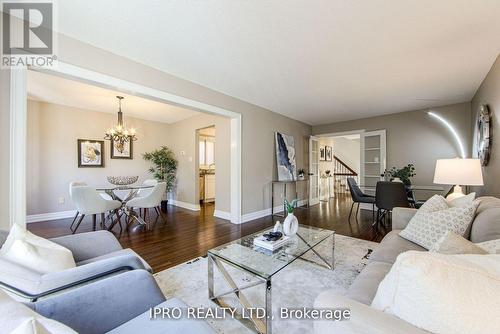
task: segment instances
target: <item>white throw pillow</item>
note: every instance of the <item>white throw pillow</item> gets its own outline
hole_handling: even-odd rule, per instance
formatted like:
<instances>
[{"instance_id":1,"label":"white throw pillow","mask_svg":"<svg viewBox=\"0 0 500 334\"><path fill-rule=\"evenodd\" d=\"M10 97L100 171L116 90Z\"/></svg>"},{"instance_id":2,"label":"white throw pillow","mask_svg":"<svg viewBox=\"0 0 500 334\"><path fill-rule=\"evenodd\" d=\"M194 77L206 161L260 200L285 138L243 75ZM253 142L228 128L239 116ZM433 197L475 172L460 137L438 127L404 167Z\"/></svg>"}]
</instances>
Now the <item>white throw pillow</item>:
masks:
<instances>
[{"instance_id":1,"label":"white throw pillow","mask_svg":"<svg viewBox=\"0 0 500 334\"><path fill-rule=\"evenodd\" d=\"M39 237L31 233L24 228L14 224L4 244L0 250L0 256L10 261L24 266L42 274L56 272L75 267L76 265L71 251L64 247L46 239Z\"/></svg>"},{"instance_id":2,"label":"white throw pillow","mask_svg":"<svg viewBox=\"0 0 500 334\"><path fill-rule=\"evenodd\" d=\"M500 254L500 239L494 239L496 240L492 240L478 243L475 244L485 250L487 252L491 254Z\"/></svg>"},{"instance_id":3,"label":"white throw pillow","mask_svg":"<svg viewBox=\"0 0 500 334\"><path fill-rule=\"evenodd\" d=\"M488 252L484 249L461 236L451 231L447 231L428 251L444 254L487 254Z\"/></svg>"},{"instance_id":4,"label":"white throw pillow","mask_svg":"<svg viewBox=\"0 0 500 334\"><path fill-rule=\"evenodd\" d=\"M70 334L75 334L76 332L67 326L54 320L46 318L36 313L26 306L19 302L15 301L0 289L0 333L31 334L31 333Z\"/></svg>"},{"instance_id":5,"label":"white throw pillow","mask_svg":"<svg viewBox=\"0 0 500 334\"><path fill-rule=\"evenodd\" d=\"M426 201L412 218L405 229L399 233L400 236L429 250L447 231L452 231L463 236L474 217L478 202L474 201L466 203L462 206L450 206L443 196L435 195L427 201Z\"/></svg>"},{"instance_id":6,"label":"white throw pillow","mask_svg":"<svg viewBox=\"0 0 500 334\"><path fill-rule=\"evenodd\" d=\"M433 333L442 334L454 333L459 334L473 334L498 333L500 326L500 318L498 314L500 307L500 255L473 255L467 254L449 255L427 252L409 251L399 255L394 265L380 284L372 304L373 308L396 316L418 327Z\"/></svg>"},{"instance_id":7,"label":"white throw pillow","mask_svg":"<svg viewBox=\"0 0 500 334\"><path fill-rule=\"evenodd\" d=\"M460 207L465 206L470 204L474 201L476 194L475 192L470 193L470 194L460 197L450 200L446 200L449 206L454 207Z\"/></svg>"}]
</instances>

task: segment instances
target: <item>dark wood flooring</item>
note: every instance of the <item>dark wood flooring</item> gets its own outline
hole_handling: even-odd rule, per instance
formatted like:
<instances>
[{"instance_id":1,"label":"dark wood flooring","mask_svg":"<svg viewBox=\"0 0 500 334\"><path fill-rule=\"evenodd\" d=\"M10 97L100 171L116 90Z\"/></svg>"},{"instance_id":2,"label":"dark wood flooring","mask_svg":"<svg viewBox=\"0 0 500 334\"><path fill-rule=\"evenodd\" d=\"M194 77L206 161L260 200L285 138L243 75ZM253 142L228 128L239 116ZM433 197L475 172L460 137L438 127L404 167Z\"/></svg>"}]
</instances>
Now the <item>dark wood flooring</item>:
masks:
<instances>
[{"instance_id":1,"label":"dark wood flooring","mask_svg":"<svg viewBox=\"0 0 500 334\"><path fill-rule=\"evenodd\" d=\"M147 230L131 227L129 231L119 233L119 228L115 227L113 231L119 240L123 247L130 247L144 258L153 268L155 272L177 265L196 257L205 255L208 250L217 246L274 225L274 221L283 219L269 216L239 225L235 225L225 220L213 217L214 204L205 204L200 212L195 212L170 205L164 214L167 224L157 217L155 213L150 213L151 229ZM387 232L383 227L371 228L372 218L371 211L360 210L357 221L353 215L349 224L348 218L351 202L350 195L341 193L327 202L322 202L318 205L305 209L297 209L295 213L300 223L334 230L339 234L378 242ZM70 234L69 228L72 218L34 223L27 225L30 231L40 236L50 238ZM86 218L79 228L78 233L91 231L92 221Z\"/></svg>"}]
</instances>

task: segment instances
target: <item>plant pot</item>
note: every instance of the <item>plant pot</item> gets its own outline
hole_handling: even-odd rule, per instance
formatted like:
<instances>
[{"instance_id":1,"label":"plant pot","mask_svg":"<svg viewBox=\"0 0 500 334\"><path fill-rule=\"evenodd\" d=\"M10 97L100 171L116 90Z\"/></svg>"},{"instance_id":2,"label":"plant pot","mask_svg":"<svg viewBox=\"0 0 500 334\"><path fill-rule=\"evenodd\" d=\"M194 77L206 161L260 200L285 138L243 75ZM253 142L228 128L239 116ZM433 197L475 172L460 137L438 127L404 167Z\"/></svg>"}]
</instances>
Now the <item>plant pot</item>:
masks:
<instances>
[{"instance_id":1,"label":"plant pot","mask_svg":"<svg viewBox=\"0 0 500 334\"><path fill-rule=\"evenodd\" d=\"M168 200L162 200L161 203L161 210L163 211L167 211Z\"/></svg>"},{"instance_id":2,"label":"plant pot","mask_svg":"<svg viewBox=\"0 0 500 334\"><path fill-rule=\"evenodd\" d=\"M293 213L289 213L285 219L283 223L283 230L284 234L288 236L292 236L296 234L298 230L298 219L294 215Z\"/></svg>"}]
</instances>

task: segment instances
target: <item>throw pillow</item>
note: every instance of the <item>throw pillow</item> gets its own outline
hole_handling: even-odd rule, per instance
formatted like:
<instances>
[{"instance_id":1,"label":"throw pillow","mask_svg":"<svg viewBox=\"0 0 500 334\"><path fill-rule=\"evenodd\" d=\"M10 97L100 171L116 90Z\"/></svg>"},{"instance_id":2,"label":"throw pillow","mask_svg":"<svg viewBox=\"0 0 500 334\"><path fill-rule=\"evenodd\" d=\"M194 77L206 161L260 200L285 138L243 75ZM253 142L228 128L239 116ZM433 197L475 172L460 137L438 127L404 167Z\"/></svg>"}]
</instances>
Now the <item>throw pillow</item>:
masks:
<instances>
[{"instance_id":1,"label":"throw pillow","mask_svg":"<svg viewBox=\"0 0 500 334\"><path fill-rule=\"evenodd\" d=\"M500 254L500 239L494 239L496 240L492 240L478 243L474 244L484 249L487 252L491 254Z\"/></svg>"},{"instance_id":2,"label":"throw pillow","mask_svg":"<svg viewBox=\"0 0 500 334\"><path fill-rule=\"evenodd\" d=\"M372 304L373 308L393 315L429 332L441 334L449 333L468 334L497 333L500 326L500 318L497 313L500 308L500 255L447 255L428 252L409 251L399 255L394 265L380 284Z\"/></svg>"},{"instance_id":3,"label":"throw pillow","mask_svg":"<svg viewBox=\"0 0 500 334\"><path fill-rule=\"evenodd\" d=\"M399 233L400 236L425 248L429 249L449 230L463 236L474 217L478 202L474 201L464 206L450 207L446 200L441 196L435 195L427 201L424 204L411 219L406 228Z\"/></svg>"},{"instance_id":4,"label":"throw pillow","mask_svg":"<svg viewBox=\"0 0 500 334\"><path fill-rule=\"evenodd\" d=\"M14 223L4 244L0 250L0 256L12 262L16 263L43 274L65 270L76 266L72 253L70 250L49 240L39 237L31 233L24 228Z\"/></svg>"},{"instance_id":5,"label":"throw pillow","mask_svg":"<svg viewBox=\"0 0 500 334\"><path fill-rule=\"evenodd\" d=\"M447 231L428 251L444 254L486 254L489 253L482 248L461 236L451 231Z\"/></svg>"},{"instance_id":6,"label":"throw pillow","mask_svg":"<svg viewBox=\"0 0 500 334\"><path fill-rule=\"evenodd\" d=\"M446 200L450 207L459 207L468 205L472 203L475 199L476 193L474 192L470 193L470 194L460 197L450 200L451 201Z\"/></svg>"}]
</instances>

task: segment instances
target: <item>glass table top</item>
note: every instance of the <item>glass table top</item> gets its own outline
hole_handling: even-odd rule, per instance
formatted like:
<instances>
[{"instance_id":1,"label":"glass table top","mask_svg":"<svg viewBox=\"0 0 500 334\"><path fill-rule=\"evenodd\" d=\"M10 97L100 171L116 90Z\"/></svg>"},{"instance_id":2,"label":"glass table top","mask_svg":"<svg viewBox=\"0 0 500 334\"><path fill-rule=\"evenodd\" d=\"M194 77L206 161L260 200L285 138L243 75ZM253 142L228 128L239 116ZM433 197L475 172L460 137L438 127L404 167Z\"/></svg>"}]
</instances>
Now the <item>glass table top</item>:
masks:
<instances>
[{"instance_id":1,"label":"glass table top","mask_svg":"<svg viewBox=\"0 0 500 334\"><path fill-rule=\"evenodd\" d=\"M283 246L273 252L269 250L253 245L254 238L272 230L273 228L268 228L215 248L208 251L209 254L220 258L234 265L266 279L272 276L320 243L335 234L335 231L304 225L299 225L298 232Z\"/></svg>"}]
</instances>

